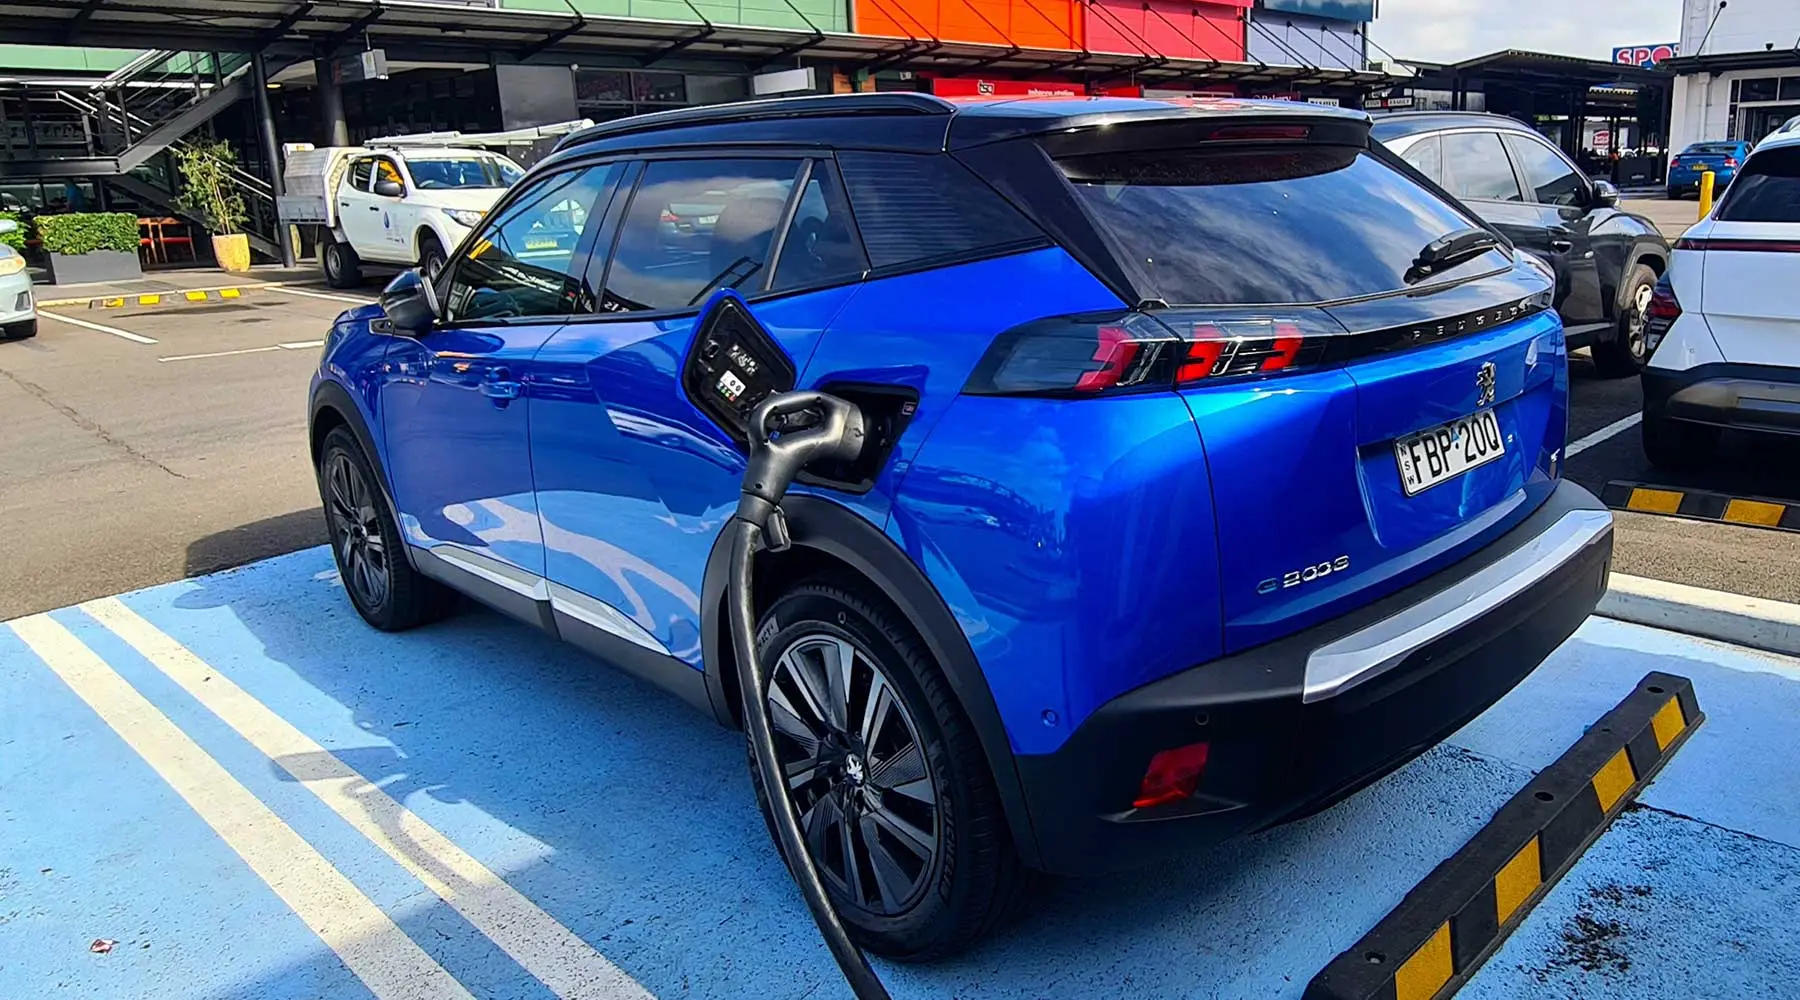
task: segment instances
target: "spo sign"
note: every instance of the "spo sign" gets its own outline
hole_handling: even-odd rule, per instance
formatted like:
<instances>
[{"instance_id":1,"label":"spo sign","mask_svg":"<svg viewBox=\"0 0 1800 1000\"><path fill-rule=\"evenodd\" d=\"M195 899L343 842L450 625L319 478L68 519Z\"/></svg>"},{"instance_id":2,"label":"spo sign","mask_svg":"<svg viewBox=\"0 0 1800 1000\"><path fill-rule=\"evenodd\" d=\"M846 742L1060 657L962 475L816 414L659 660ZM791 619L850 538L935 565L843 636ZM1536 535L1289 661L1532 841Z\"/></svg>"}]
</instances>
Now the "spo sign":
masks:
<instances>
[{"instance_id":1,"label":"spo sign","mask_svg":"<svg viewBox=\"0 0 1800 1000\"><path fill-rule=\"evenodd\" d=\"M1663 44L1619 47L1613 48L1611 61L1615 63L1644 67L1650 67L1662 61L1679 55L1679 43L1661 43Z\"/></svg>"}]
</instances>

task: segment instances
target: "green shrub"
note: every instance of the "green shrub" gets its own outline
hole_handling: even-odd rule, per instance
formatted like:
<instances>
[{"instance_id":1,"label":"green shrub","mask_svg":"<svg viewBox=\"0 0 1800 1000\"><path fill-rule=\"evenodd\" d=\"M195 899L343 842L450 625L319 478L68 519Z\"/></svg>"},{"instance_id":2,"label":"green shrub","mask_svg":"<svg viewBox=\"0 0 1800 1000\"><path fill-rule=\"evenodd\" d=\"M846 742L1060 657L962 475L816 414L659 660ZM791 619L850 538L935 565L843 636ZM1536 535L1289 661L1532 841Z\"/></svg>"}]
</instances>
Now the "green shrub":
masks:
<instances>
[{"instance_id":1,"label":"green shrub","mask_svg":"<svg viewBox=\"0 0 1800 1000\"><path fill-rule=\"evenodd\" d=\"M20 223L19 228L13 232L0 234L0 243L9 246L18 251L24 251L29 234L29 225L23 221L17 213L11 212L0 212L0 219L16 221Z\"/></svg>"},{"instance_id":2,"label":"green shrub","mask_svg":"<svg viewBox=\"0 0 1800 1000\"><path fill-rule=\"evenodd\" d=\"M136 254L141 244L136 216L128 213L70 213L38 216L36 224L43 251L65 255L78 255L101 250L108 250Z\"/></svg>"},{"instance_id":3,"label":"green shrub","mask_svg":"<svg viewBox=\"0 0 1800 1000\"><path fill-rule=\"evenodd\" d=\"M236 163L236 154L227 141L198 139L173 148L182 182L182 190L178 199L178 207L200 218L211 233L219 236L242 232L246 220L247 212L243 196L231 172Z\"/></svg>"}]
</instances>

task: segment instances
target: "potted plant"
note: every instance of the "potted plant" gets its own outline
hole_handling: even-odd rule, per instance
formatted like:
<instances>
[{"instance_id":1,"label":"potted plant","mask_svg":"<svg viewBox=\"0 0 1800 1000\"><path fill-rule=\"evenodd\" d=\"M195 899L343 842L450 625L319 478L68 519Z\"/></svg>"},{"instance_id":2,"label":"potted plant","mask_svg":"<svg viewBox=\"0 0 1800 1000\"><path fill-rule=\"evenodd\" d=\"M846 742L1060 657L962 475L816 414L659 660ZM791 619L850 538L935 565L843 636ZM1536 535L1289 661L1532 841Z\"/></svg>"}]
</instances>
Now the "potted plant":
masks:
<instances>
[{"instance_id":1,"label":"potted plant","mask_svg":"<svg viewBox=\"0 0 1800 1000\"><path fill-rule=\"evenodd\" d=\"M45 253L50 280L57 284L130 280L142 277L139 255L140 236L136 217L128 213L68 213L38 216L35 222L41 249Z\"/></svg>"},{"instance_id":2,"label":"potted plant","mask_svg":"<svg viewBox=\"0 0 1800 1000\"><path fill-rule=\"evenodd\" d=\"M242 231L247 217L245 202L231 173L237 157L228 143L222 140L197 140L173 148L182 181L182 191L178 201L178 208L199 218L212 234L212 245L216 262L224 270L237 273L250 270L249 242Z\"/></svg>"}]
</instances>

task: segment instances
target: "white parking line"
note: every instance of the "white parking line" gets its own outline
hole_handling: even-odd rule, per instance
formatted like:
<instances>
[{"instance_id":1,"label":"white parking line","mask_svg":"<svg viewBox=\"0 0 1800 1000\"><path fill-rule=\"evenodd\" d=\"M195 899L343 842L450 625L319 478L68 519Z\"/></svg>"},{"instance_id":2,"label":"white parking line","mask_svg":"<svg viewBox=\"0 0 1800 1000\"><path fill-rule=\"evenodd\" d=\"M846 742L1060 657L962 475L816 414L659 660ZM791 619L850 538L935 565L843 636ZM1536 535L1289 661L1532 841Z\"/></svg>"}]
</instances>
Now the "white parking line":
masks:
<instances>
[{"instance_id":1,"label":"white parking line","mask_svg":"<svg viewBox=\"0 0 1800 1000\"><path fill-rule=\"evenodd\" d=\"M350 303L360 305L374 304L376 300L372 299L327 293L322 293L281 286L270 286L266 290L292 295Z\"/></svg>"},{"instance_id":2,"label":"white parking line","mask_svg":"<svg viewBox=\"0 0 1800 1000\"><path fill-rule=\"evenodd\" d=\"M533 976L563 1000L654 1000L653 995L626 973L451 840L181 644L113 597L81 604L81 609L112 631L431 890Z\"/></svg>"},{"instance_id":3,"label":"white parking line","mask_svg":"<svg viewBox=\"0 0 1800 1000\"><path fill-rule=\"evenodd\" d=\"M199 816L285 902L380 1000L434 1000L439 997L472 1000L471 994L320 853L70 631L44 613L11 622L12 629L45 664L143 759Z\"/></svg>"},{"instance_id":4,"label":"white parking line","mask_svg":"<svg viewBox=\"0 0 1800 1000\"><path fill-rule=\"evenodd\" d=\"M171 362L214 358L279 351L303 350L323 346L324 340L312 340L314 341L287 342L269 346L164 357L158 358L158 362Z\"/></svg>"},{"instance_id":5,"label":"white parking line","mask_svg":"<svg viewBox=\"0 0 1800 1000\"><path fill-rule=\"evenodd\" d=\"M1570 458L1638 424L1642 418L1641 412L1635 412L1583 437L1568 445L1565 451L1565 458Z\"/></svg>"},{"instance_id":6,"label":"white parking line","mask_svg":"<svg viewBox=\"0 0 1800 1000\"><path fill-rule=\"evenodd\" d=\"M110 334L139 344L157 344L157 340L121 329L84 320L77 319L39 309L38 316L98 332Z\"/></svg>"}]
</instances>

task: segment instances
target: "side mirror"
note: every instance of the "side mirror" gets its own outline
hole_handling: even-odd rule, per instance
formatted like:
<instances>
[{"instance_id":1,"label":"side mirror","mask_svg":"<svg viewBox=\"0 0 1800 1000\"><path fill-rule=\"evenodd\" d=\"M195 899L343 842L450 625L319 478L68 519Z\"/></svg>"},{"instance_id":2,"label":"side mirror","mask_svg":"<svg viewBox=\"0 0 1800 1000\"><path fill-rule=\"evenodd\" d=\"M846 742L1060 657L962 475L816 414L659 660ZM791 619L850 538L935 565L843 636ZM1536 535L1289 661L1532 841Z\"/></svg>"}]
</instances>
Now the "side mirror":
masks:
<instances>
[{"instance_id":1,"label":"side mirror","mask_svg":"<svg viewBox=\"0 0 1800 1000\"><path fill-rule=\"evenodd\" d=\"M428 332L442 314L434 287L415 269L409 269L392 280L380 294L379 303L397 333L413 337Z\"/></svg>"},{"instance_id":2,"label":"side mirror","mask_svg":"<svg viewBox=\"0 0 1800 1000\"><path fill-rule=\"evenodd\" d=\"M375 182L373 189L374 193L381 196L398 198L404 195L404 187L400 182L390 179L380 179Z\"/></svg>"},{"instance_id":3,"label":"side mirror","mask_svg":"<svg viewBox=\"0 0 1800 1000\"><path fill-rule=\"evenodd\" d=\"M0 219L0 234L7 234L15 232L19 230L19 225L16 221L9 219Z\"/></svg>"},{"instance_id":4,"label":"side mirror","mask_svg":"<svg viewBox=\"0 0 1800 1000\"><path fill-rule=\"evenodd\" d=\"M1619 204L1621 197L1620 191L1612 182L1605 180L1595 180L1593 188L1593 205L1597 207L1615 207Z\"/></svg>"}]
</instances>

